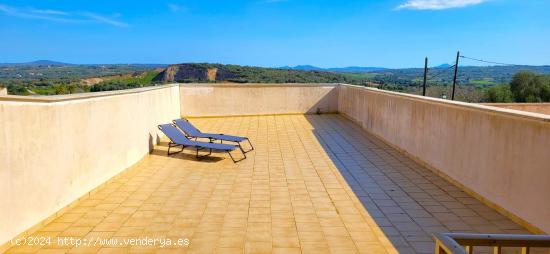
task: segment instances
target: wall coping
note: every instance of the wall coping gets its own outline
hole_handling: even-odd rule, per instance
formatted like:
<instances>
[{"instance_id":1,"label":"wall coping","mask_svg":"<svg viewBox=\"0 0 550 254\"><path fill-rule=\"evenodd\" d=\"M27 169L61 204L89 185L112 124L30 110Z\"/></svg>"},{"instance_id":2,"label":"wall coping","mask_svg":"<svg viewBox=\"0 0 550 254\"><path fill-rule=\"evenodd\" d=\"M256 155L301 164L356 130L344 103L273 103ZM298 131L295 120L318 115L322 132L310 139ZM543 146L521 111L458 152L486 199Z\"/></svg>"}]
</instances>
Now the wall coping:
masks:
<instances>
[{"instance_id":1,"label":"wall coping","mask_svg":"<svg viewBox=\"0 0 550 254\"><path fill-rule=\"evenodd\" d=\"M22 96L14 95L0 96L0 101L23 102L50 103L70 101L77 100L95 98L115 96L140 93L172 87L178 86L178 84L167 84L169 85L164 85L138 88L122 90L95 92L84 93L64 95L54 95L32 96Z\"/></svg>"},{"instance_id":2,"label":"wall coping","mask_svg":"<svg viewBox=\"0 0 550 254\"><path fill-rule=\"evenodd\" d=\"M174 83L172 84L132 89L111 91L65 95L43 96L18 96L14 95L0 96L0 101L25 102L48 103L60 102L78 100L140 93L177 86L182 87L216 87L221 88L242 87L253 88L276 87L331 87L344 86L358 88L368 90L377 93L409 98L414 100L427 102L449 106L462 108L496 114L502 114L510 116L545 122L550 122L550 115L497 107L494 106L501 105L549 105L550 103L514 103L508 104L504 103L496 104L479 104L462 102L410 94L388 91L364 86L336 83L241 83Z\"/></svg>"},{"instance_id":3,"label":"wall coping","mask_svg":"<svg viewBox=\"0 0 550 254\"><path fill-rule=\"evenodd\" d=\"M225 88L244 87L248 88L253 87L253 88L276 87L336 87L342 84L338 83L179 83L180 87L221 87Z\"/></svg>"},{"instance_id":4,"label":"wall coping","mask_svg":"<svg viewBox=\"0 0 550 254\"><path fill-rule=\"evenodd\" d=\"M421 101L448 106L461 108L488 113L503 115L509 116L550 123L550 115L529 112L511 109L495 107L481 104L469 103L436 98L390 91L382 90L375 88L360 86L356 85L342 84L340 85L343 86L358 88L368 90L377 93L386 94L395 96L404 97L418 101Z\"/></svg>"},{"instance_id":5,"label":"wall coping","mask_svg":"<svg viewBox=\"0 0 550 254\"><path fill-rule=\"evenodd\" d=\"M85 99L96 98L114 96L147 92L149 91L178 86L185 87L265 87L318 87L322 86L331 87L336 87L340 85L339 83L173 83L171 84L131 89L97 92L93 92L64 95L41 95L28 96L8 95L0 96L0 101L21 102L52 103Z\"/></svg>"},{"instance_id":6,"label":"wall coping","mask_svg":"<svg viewBox=\"0 0 550 254\"><path fill-rule=\"evenodd\" d=\"M496 106L550 106L550 103L549 103L543 102L545 103L477 103L481 105Z\"/></svg>"}]
</instances>

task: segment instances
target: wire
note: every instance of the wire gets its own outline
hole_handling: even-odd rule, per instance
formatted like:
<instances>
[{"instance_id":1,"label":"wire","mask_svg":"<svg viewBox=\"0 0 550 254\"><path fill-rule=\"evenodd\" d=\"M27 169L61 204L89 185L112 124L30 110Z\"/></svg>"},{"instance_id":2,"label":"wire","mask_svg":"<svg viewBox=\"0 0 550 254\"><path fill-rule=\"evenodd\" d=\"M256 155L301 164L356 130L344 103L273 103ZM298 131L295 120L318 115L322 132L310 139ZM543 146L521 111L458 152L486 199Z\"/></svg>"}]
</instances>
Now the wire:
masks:
<instances>
[{"instance_id":1,"label":"wire","mask_svg":"<svg viewBox=\"0 0 550 254\"><path fill-rule=\"evenodd\" d=\"M451 69L455 67L455 65L450 66L445 68L432 67L428 69L443 69L443 71L445 71L449 69Z\"/></svg>"},{"instance_id":2,"label":"wire","mask_svg":"<svg viewBox=\"0 0 550 254\"><path fill-rule=\"evenodd\" d=\"M481 59L474 58L465 56L460 56L460 58L468 59L471 60L485 63L501 65L514 66L522 66L520 65L514 64L502 63L498 62L488 61Z\"/></svg>"},{"instance_id":3,"label":"wire","mask_svg":"<svg viewBox=\"0 0 550 254\"><path fill-rule=\"evenodd\" d=\"M454 65L451 66L442 70L441 71L441 72L435 75L429 77L429 79L432 79L440 76L444 74L446 74L446 72L450 69L454 68L456 66Z\"/></svg>"},{"instance_id":4,"label":"wire","mask_svg":"<svg viewBox=\"0 0 550 254\"><path fill-rule=\"evenodd\" d=\"M523 65L511 64L485 60L477 58L465 56L459 56L460 58L467 59L480 62L491 64L509 66L525 66ZM436 78L444 74L448 74L447 72L448 70L456 67L456 65L453 65L449 67L444 69L436 68L441 70L439 71L442 71L438 73L430 76L430 73L428 73L428 75L427 80ZM428 68L428 70L431 70L435 68L436 67L430 67L432 68ZM456 81L457 85L458 85L458 80Z\"/></svg>"}]
</instances>

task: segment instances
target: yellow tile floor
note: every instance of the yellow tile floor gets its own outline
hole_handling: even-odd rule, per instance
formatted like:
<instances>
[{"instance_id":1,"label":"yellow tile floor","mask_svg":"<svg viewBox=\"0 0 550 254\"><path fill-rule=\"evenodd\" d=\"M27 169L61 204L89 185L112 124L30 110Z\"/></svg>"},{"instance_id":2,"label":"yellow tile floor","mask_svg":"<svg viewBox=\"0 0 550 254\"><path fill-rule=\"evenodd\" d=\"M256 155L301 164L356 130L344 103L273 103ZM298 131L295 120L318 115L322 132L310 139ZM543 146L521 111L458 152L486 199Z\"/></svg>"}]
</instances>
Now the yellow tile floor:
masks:
<instances>
[{"instance_id":1,"label":"yellow tile floor","mask_svg":"<svg viewBox=\"0 0 550 254\"><path fill-rule=\"evenodd\" d=\"M303 116L299 115L280 116L236 117L191 119L203 131L249 136L256 149L248 154L249 158L235 165L225 154L219 153L200 161L196 161L191 150L170 157L166 156L167 143L163 142L143 161L37 232L33 236L51 237L54 241L44 246L17 246L9 249L8 253L396 253L433 253L432 232L528 233L524 229L370 135L340 115ZM159 241L153 246L149 243L120 244L125 241L145 239L169 239L174 243L188 240L190 245L161 247ZM55 241L57 239L89 239L87 246L78 246Z\"/></svg>"}]
</instances>

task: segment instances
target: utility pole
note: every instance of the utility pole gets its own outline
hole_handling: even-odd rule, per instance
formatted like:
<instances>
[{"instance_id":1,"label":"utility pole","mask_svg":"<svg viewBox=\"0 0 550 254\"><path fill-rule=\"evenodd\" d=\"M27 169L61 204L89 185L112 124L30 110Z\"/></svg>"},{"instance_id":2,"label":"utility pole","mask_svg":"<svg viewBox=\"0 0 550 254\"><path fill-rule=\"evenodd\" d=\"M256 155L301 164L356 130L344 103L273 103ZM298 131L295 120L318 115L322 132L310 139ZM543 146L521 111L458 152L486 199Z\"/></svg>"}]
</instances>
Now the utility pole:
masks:
<instances>
[{"instance_id":1,"label":"utility pole","mask_svg":"<svg viewBox=\"0 0 550 254\"><path fill-rule=\"evenodd\" d=\"M427 80L428 64L428 57L426 57L425 60L424 74L423 85L423 91L422 95L425 96L426 96L426 86Z\"/></svg>"},{"instance_id":2,"label":"utility pole","mask_svg":"<svg viewBox=\"0 0 550 254\"><path fill-rule=\"evenodd\" d=\"M451 99L454 100L455 96L456 83L457 79L458 67L460 54L459 50L457 53L455 66L454 77L453 82L452 95Z\"/></svg>"}]
</instances>

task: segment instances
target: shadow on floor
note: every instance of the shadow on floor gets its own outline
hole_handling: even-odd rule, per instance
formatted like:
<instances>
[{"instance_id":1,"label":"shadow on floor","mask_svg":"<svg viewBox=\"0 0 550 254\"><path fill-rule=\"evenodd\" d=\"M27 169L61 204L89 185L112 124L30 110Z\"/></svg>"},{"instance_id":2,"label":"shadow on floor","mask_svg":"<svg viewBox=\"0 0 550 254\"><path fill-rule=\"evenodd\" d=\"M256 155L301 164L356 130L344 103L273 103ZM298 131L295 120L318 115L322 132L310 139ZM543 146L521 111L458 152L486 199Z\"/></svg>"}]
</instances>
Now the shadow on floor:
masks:
<instances>
[{"instance_id":1,"label":"shadow on floor","mask_svg":"<svg viewBox=\"0 0 550 254\"><path fill-rule=\"evenodd\" d=\"M312 115L305 117L313 127L312 132L340 173L370 215L400 253L434 253L434 244L431 235L437 232L492 233L513 233L528 234L528 231L477 200L453 185L386 144L379 139L362 130L359 126L339 115ZM490 251L486 248L477 248L475 253Z\"/></svg>"}]
</instances>

